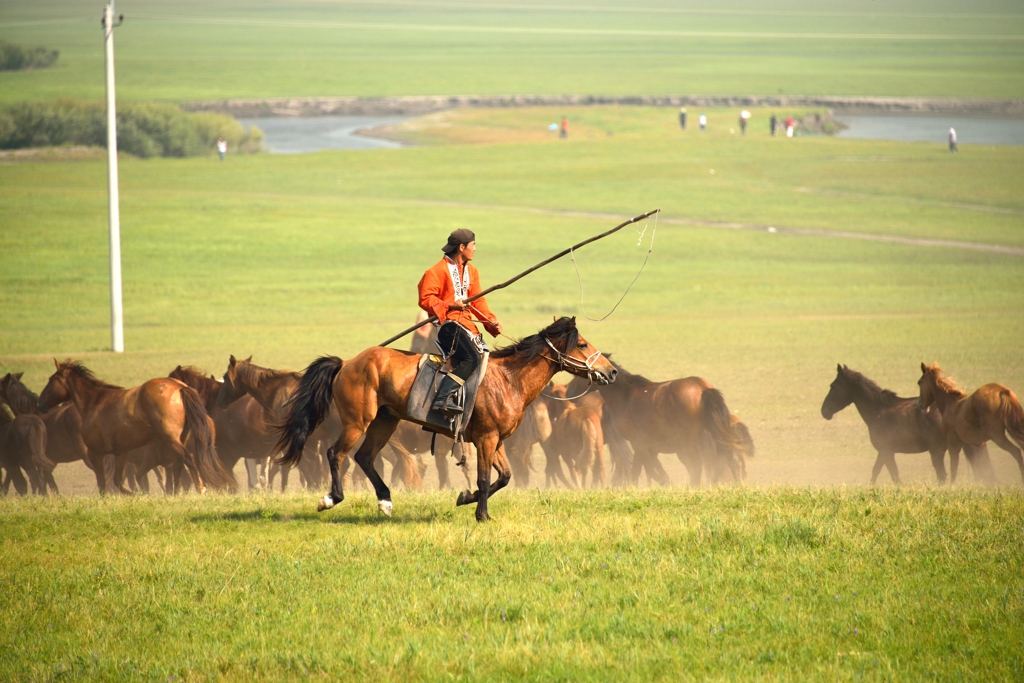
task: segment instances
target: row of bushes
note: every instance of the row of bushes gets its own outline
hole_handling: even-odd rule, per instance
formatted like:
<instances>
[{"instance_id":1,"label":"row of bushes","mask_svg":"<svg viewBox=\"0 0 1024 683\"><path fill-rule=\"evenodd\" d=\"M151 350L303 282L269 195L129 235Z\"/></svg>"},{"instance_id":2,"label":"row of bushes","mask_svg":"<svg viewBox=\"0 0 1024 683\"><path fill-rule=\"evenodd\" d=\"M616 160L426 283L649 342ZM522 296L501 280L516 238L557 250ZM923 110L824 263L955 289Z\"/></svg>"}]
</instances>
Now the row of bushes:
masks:
<instances>
[{"instance_id":1,"label":"row of bushes","mask_svg":"<svg viewBox=\"0 0 1024 683\"><path fill-rule=\"evenodd\" d=\"M262 150L263 134L255 125L247 129L230 116L208 112L188 113L171 104L121 104L117 113L118 150L143 158L154 156L175 157L197 156L214 153L217 139L224 138L233 152L254 153ZM0 149L73 145L106 147L106 116L104 103L67 99L49 102L21 103L0 107Z\"/></svg>"},{"instance_id":2,"label":"row of bushes","mask_svg":"<svg viewBox=\"0 0 1024 683\"><path fill-rule=\"evenodd\" d=\"M0 40L0 71L10 71L45 68L50 66L58 59L59 51L42 47L26 48L20 45Z\"/></svg>"}]
</instances>

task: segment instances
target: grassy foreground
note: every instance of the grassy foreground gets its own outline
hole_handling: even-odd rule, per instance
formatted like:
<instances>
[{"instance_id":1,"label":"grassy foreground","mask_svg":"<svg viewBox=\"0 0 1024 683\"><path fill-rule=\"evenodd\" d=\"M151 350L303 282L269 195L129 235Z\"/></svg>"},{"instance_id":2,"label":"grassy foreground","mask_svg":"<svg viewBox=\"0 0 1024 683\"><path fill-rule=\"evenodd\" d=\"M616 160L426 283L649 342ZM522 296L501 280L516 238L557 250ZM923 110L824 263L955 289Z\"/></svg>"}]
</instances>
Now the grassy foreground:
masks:
<instances>
[{"instance_id":1,"label":"grassy foreground","mask_svg":"<svg viewBox=\"0 0 1024 683\"><path fill-rule=\"evenodd\" d=\"M1024 674L1020 637L1024 624L1024 586L1021 582L1024 500L1017 492L774 488L691 491L502 492L494 503L495 522L479 526L467 509L453 509L453 493L397 495L395 520L379 518L369 497L360 493L321 517L312 511L313 496L0 500L4 529L0 546L0 677L7 680L272 680L287 679L402 680L824 680L1019 680Z\"/></svg>"},{"instance_id":2,"label":"grassy foreground","mask_svg":"<svg viewBox=\"0 0 1024 683\"><path fill-rule=\"evenodd\" d=\"M279 0L122 0L116 6L127 18L116 34L118 94L122 100L182 101L258 97L502 94L650 94L867 95L1007 98L1024 96L1024 73L1021 48L1024 14L1014 0L979 0L968 5L950 0L894 0L882 6L853 0L831 2L734 0L713 4L691 1L560 0L556 3L511 3L506 1L286 2ZM5 0L0 18L0 38L28 46L43 45L60 51L60 59L48 70L0 74L0 102L76 97L101 99L104 86L100 7L75 0Z\"/></svg>"}]
</instances>

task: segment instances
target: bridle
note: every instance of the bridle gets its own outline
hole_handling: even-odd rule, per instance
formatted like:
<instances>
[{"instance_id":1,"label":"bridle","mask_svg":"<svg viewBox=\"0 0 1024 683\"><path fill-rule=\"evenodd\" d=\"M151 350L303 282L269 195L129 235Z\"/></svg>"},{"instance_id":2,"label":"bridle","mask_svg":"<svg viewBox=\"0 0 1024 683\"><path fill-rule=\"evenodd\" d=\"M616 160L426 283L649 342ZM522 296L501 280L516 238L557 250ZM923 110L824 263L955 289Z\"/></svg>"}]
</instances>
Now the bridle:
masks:
<instances>
[{"instance_id":1,"label":"bridle","mask_svg":"<svg viewBox=\"0 0 1024 683\"><path fill-rule=\"evenodd\" d=\"M569 401L577 399L589 393L594 383L597 372L593 370L593 366L603 354L598 349L584 361L562 352L557 349L545 335L544 341L555 354L555 358L551 358L546 355L541 354L545 359L558 366L559 371L566 371L576 375L585 371L588 379L588 387L578 396L564 398L542 394L547 398L563 401Z\"/></svg>"}]
</instances>

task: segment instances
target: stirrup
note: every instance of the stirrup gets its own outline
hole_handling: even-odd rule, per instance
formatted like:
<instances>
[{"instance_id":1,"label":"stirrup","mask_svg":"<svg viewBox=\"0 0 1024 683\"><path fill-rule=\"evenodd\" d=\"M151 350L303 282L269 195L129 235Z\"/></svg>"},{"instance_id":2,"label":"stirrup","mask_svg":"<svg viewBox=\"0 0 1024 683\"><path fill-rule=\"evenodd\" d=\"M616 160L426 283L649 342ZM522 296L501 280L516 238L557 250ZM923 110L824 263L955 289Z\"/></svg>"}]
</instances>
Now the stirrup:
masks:
<instances>
[{"instance_id":1,"label":"stirrup","mask_svg":"<svg viewBox=\"0 0 1024 683\"><path fill-rule=\"evenodd\" d=\"M457 400L458 388L444 396L436 398L432 406L432 409L443 413L450 416L459 415L465 411L462 406L458 404Z\"/></svg>"}]
</instances>

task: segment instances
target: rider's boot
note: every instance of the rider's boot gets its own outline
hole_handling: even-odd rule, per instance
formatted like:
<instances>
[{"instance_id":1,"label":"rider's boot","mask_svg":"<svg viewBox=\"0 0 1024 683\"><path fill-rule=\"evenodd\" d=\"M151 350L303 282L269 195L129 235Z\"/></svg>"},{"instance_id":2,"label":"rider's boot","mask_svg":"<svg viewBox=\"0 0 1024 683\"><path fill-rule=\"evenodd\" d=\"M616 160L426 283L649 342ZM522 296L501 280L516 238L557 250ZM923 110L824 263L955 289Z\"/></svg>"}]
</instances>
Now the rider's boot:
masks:
<instances>
[{"instance_id":1,"label":"rider's boot","mask_svg":"<svg viewBox=\"0 0 1024 683\"><path fill-rule=\"evenodd\" d=\"M463 413L463 407L458 404L458 392L465 382L459 378L449 374L445 376L441 383L432 406L433 410L442 412L447 415L452 416Z\"/></svg>"}]
</instances>

